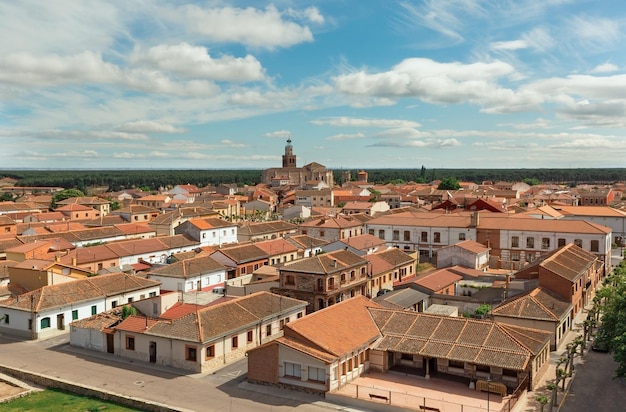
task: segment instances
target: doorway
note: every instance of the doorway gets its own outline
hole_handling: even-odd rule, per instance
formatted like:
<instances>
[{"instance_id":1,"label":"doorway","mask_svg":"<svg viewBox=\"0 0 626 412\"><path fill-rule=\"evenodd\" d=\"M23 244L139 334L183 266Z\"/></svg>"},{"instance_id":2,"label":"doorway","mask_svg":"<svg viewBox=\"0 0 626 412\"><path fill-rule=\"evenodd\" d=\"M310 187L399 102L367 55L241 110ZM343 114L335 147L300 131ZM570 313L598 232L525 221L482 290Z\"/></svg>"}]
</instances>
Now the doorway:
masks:
<instances>
[{"instance_id":1,"label":"doorway","mask_svg":"<svg viewBox=\"0 0 626 412\"><path fill-rule=\"evenodd\" d=\"M157 351L156 342L154 341L150 341L149 346L149 361L152 363L156 363L157 355Z\"/></svg>"},{"instance_id":2,"label":"doorway","mask_svg":"<svg viewBox=\"0 0 626 412\"><path fill-rule=\"evenodd\" d=\"M64 315L65 314L58 314L57 317L57 328L60 330L65 330Z\"/></svg>"},{"instance_id":3,"label":"doorway","mask_svg":"<svg viewBox=\"0 0 626 412\"><path fill-rule=\"evenodd\" d=\"M107 353L109 353L113 354L114 352L114 334L112 333L107 333L106 336Z\"/></svg>"}]
</instances>

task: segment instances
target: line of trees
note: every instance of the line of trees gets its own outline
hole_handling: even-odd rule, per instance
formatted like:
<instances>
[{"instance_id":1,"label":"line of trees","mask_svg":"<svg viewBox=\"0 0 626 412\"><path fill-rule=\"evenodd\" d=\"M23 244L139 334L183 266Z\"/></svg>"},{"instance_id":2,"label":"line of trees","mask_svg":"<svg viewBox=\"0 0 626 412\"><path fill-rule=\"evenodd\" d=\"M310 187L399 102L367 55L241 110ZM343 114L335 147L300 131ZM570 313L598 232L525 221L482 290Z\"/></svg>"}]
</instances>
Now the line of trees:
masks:
<instances>
[{"instance_id":1,"label":"line of trees","mask_svg":"<svg viewBox=\"0 0 626 412\"><path fill-rule=\"evenodd\" d=\"M106 187L111 191L118 191L122 189L143 187L154 191L159 188L188 183L201 187L226 183L234 183L240 185L254 185L261 181L262 170L243 169L241 170L18 170L0 170L0 177L9 177L17 180L17 186L56 186L68 189L77 189L85 192L88 187ZM541 182L575 185L582 183L600 184L626 181L626 168L602 169L427 169L423 166L418 169L367 169L369 182L379 184L411 182L422 183L438 180L454 179L460 182L466 181L478 183L485 181L507 181L511 182L525 181L532 185ZM335 182L342 183L342 170L335 170ZM351 175L355 178L359 170L351 170Z\"/></svg>"}]
</instances>

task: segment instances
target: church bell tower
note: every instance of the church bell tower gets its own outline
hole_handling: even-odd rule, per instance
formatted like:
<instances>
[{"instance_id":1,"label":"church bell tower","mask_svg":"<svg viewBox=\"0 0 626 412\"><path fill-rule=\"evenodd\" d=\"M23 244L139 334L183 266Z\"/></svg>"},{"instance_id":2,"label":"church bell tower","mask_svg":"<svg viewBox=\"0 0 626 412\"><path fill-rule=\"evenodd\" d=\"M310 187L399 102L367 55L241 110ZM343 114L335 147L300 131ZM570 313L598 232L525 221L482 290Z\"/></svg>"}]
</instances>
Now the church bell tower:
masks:
<instances>
[{"instance_id":1,"label":"church bell tower","mask_svg":"<svg viewBox=\"0 0 626 412\"><path fill-rule=\"evenodd\" d=\"M285 168L296 168L296 157L293 153L293 147L291 143L292 142L290 138L288 138L287 143L285 147L285 153L282 157L282 167Z\"/></svg>"}]
</instances>

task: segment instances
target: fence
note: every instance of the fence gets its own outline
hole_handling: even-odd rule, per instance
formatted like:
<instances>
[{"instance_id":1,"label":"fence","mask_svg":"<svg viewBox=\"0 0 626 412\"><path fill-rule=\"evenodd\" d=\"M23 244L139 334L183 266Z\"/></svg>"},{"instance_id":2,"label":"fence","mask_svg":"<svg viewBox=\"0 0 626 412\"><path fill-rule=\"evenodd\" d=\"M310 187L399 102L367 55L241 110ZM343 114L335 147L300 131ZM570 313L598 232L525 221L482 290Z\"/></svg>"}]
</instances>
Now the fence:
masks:
<instances>
[{"instance_id":1,"label":"fence","mask_svg":"<svg viewBox=\"0 0 626 412\"><path fill-rule=\"evenodd\" d=\"M484 401L481 406L469 405L447 401L443 399L435 399L418 396L408 393L404 393L373 387L349 383L341 391L340 395L350 397L357 399L370 401L374 403L384 404L400 408L406 408L418 411L433 412L485 412L489 410L493 412L497 412L498 410L495 403L490 409ZM509 405L505 405L501 412L509 412Z\"/></svg>"}]
</instances>

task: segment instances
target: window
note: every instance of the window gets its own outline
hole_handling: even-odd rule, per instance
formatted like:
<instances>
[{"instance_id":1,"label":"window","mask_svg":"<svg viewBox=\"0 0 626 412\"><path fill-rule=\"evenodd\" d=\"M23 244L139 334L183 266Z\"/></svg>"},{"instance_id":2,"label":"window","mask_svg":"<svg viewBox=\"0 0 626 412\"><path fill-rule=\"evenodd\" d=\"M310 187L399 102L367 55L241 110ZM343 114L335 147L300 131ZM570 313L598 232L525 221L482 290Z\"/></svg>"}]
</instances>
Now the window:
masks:
<instances>
[{"instance_id":1,"label":"window","mask_svg":"<svg viewBox=\"0 0 626 412\"><path fill-rule=\"evenodd\" d=\"M404 231L404 233L403 237L404 241L410 241L411 239L410 235L410 231Z\"/></svg>"},{"instance_id":2,"label":"window","mask_svg":"<svg viewBox=\"0 0 626 412\"><path fill-rule=\"evenodd\" d=\"M135 350L135 338L132 336L126 336L126 340L125 338L126 344L126 349L129 350Z\"/></svg>"},{"instance_id":3,"label":"window","mask_svg":"<svg viewBox=\"0 0 626 412\"><path fill-rule=\"evenodd\" d=\"M326 374L324 369L315 367L308 367L308 380L313 381L321 382L325 382L326 378Z\"/></svg>"},{"instance_id":4,"label":"window","mask_svg":"<svg viewBox=\"0 0 626 412\"><path fill-rule=\"evenodd\" d=\"M245 274L246 272L246 267L241 267L241 274Z\"/></svg>"},{"instance_id":5,"label":"window","mask_svg":"<svg viewBox=\"0 0 626 412\"><path fill-rule=\"evenodd\" d=\"M197 352L196 347L188 346L186 346L185 351L186 360L189 361L196 362L197 360Z\"/></svg>"},{"instance_id":6,"label":"window","mask_svg":"<svg viewBox=\"0 0 626 412\"><path fill-rule=\"evenodd\" d=\"M154 297L156 296L156 292L150 292L149 295L149 297Z\"/></svg>"},{"instance_id":7,"label":"window","mask_svg":"<svg viewBox=\"0 0 626 412\"><path fill-rule=\"evenodd\" d=\"M514 261L518 261L520 260L520 256L519 252L512 252L511 255L511 260Z\"/></svg>"},{"instance_id":8,"label":"window","mask_svg":"<svg viewBox=\"0 0 626 412\"><path fill-rule=\"evenodd\" d=\"M393 230L392 240L397 241L399 240L399 230Z\"/></svg>"},{"instance_id":9,"label":"window","mask_svg":"<svg viewBox=\"0 0 626 412\"><path fill-rule=\"evenodd\" d=\"M461 241L467 240L466 239L466 234L464 233L459 233L458 239Z\"/></svg>"},{"instance_id":10,"label":"window","mask_svg":"<svg viewBox=\"0 0 626 412\"><path fill-rule=\"evenodd\" d=\"M550 247L550 238L548 238L544 237L543 239L542 237L542 249L549 249Z\"/></svg>"},{"instance_id":11,"label":"window","mask_svg":"<svg viewBox=\"0 0 626 412\"><path fill-rule=\"evenodd\" d=\"M92 306L91 307L91 315L96 315L97 313L97 307L98 306L94 305Z\"/></svg>"},{"instance_id":12,"label":"window","mask_svg":"<svg viewBox=\"0 0 626 412\"><path fill-rule=\"evenodd\" d=\"M564 238L559 238L558 241L557 246L560 247L565 246L566 242Z\"/></svg>"},{"instance_id":13,"label":"window","mask_svg":"<svg viewBox=\"0 0 626 412\"><path fill-rule=\"evenodd\" d=\"M342 285L343 284L346 282L346 274L344 273L342 273L340 277L340 281Z\"/></svg>"},{"instance_id":14,"label":"window","mask_svg":"<svg viewBox=\"0 0 626 412\"><path fill-rule=\"evenodd\" d=\"M231 340L231 346L234 350L234 348L238 348L238 336L233 336Z\"/></svg>"},{"instance_id":15,"label":"window","mask_svg":"<svg viewBox=\"0 0 626 412\"><path fill-rule=\"evenodd\" d=\"M270 324L268 325L266 325L266 336L271 336L272 334L272 325Z\"/></svg>"},{"instance_id":16,"label":"window","mask_svg":"<svg viewBox=\"0 0 626 412\"><path fill-rule=\"evenodd\" d=\"M441 236L440 232L434 232L434 242L436 243L440 243L441 241Z\"/></svg>"},{"instance_id":17,"label":"window","mask_svg":"<svg viewBox=\"0 0 626 412\"><path fill-rule=\"evenodd\" d=\"M214 357L215 355L215 347L216 346L212 345L206 348L206 358L209 359Z\"/></svg>"},{"instance_id":18,"label":"window","mask_svg":"<svg viewBox=\"0 0 626 412\"><path fill-rule=\"evenodd\" d=\"M300 311L297 315L298 320L299 319L303 317L303 313L301 312Z\"/></svg>"},{"instance_id":19,"label":"window","mask_svg":"<svg viewBox=\"0 0 626 412\"><path fill-rule=\"evenodd\" d=\"M320 237L324 237L325 236L325 232L326 231L322 230L320 232Z\"/></svg>"},{"instance_id":20,"label":"window","mask_svg":"<svg viewBox=\"0 0 626 412\"><path fill-rule=\"evenodd\" d=\"M250 343L253 341L253 331L251 330L247 332L247 342Z\"/></svg>"},{"instance_id":21,"label":"window","mask_svg":"<svg viewBox=\"0 0 626 412\"><path fill-rule=\"evenodd\" d=\"M519 247L519 237L517 236L512 236L511 241L511 247L515 247L515 248Z\"/></svg>"},{"instance_id":22,"label":"window","mask_svg":"<svg viewBox=\"0 0 626 412\"><path fill-rule=\"evenodd\" d=\"M279 327L281 331L282 330L284 329L284 325L285 323L284 319L281 319L279 323L280 325Z\"/></svg>"},{"instance_id":23,"label":"window","mask_svg":"<svg viewBox=\"0 0 626 412\"><path fill-rule=\"evenodd\" d=\"M354 270L353 269L350 273L350 278L351 280L355 279L355 276L356 274Z\"/></svg>"},{"instance_id":24,"label":"window","mask_svg":"<svg viewBox=\"0 0 626 412\"><path fill-rule=\"evenodd\" d=\"M592 240L591 242L591 246L590 248L591 252L599 252L599 241L597 240Z\"/></svg>"},{"instance_id":25,"label":"window","mask_svg":"<svg viewBox=\"0 0 626 412\"><path fill-rule=\"evenodd\" d=\"M575 245L582 248L582 244L583 245L582 239L575 239L574 242Z\"/></svg>"},{"instance_id":26,"label":"window","mask_svg":"<svg viewBox=\"0 0 626 412\"><path fill-rule=\"evenodd\" d=\"M72 320L77 320L78 318L78 310L72 310Z\"/></svg>"},{"instance_id":27,"label":"window","mask_svg":"<svg viewBox=\"0 0 626 412\"><path fill-rule=\"evenodd\" d=\"M368 234L374 236L375 234L375 230L373 229L369 229L368 232Z\"/></svg>"},{"instance_id":28,"label":"window","mask_svg":"<svg viewBox=\"0 0 626 412\"><path fill-rule=\"evenodd\" d=\"M5 324L9 324L9 314L5 314L4 317L4 322Z\"/></svg>"},{"instance_id":29,"label":"window","mask_svg":"<svg viewBox=\"0 0 626 412\"><path fill-rule=\"evenodd\" d=\"M298 364L293 363L289 362L285 362L284 365L284 375L290 377L301 378L301 366Z\"/></svg>"},{"instance_id":30,"label":"window","mask_svg":"<svg viewBox=\"0 0 626 412\"><path fill-rule=\"evenodd\" d=\"M422 232L421 233L421 242L427 242L428 237L428 233L424 231Z\"/></svg>"},{"instance_id":31,"label":"window","mask_svg":"<svg viewBox=\"0 0 626 412\"><path fill-rule=\"evenodd\" d=\"M286 278L286 282L284 282L288 285L295 285L295 281L294 276L290 275L287 275Z\"/></svg>"},{"instance_id":32,"label":"window","mask_svg":"<svg viewBox=\"0 0 626 412\"><path fill-rule=\"evenodd\" d=\"M527 237L526 240L526 248L528 248L530 249L534 248L534 238L532 237Z\"/></svg>"},{"instance_id":33,"label":"window","mask_svg":"<svg viewBox=\"0 0 626 412\"><path fill-rule=\"evenodd\" d=\"M385 230L379 230L379 235L377 236L381 239L385 239Z\"/></svg>"}]
</instances>

